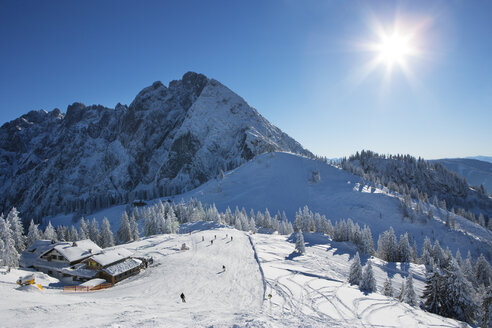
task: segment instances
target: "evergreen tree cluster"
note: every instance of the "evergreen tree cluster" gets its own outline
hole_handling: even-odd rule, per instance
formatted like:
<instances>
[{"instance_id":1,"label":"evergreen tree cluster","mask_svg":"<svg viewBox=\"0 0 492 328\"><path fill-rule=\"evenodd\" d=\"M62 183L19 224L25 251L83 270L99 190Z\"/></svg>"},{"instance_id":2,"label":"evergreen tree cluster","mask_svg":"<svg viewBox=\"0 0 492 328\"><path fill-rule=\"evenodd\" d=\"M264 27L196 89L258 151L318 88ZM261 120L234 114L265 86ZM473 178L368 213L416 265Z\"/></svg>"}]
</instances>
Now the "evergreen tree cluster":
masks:
<instances>
[{"instance_id":1,"label":"evergreen tree cluster","mask_svg":"<svg viewBox=\"0 0 492 328\"><path fill-rule=\"evenodd\" d=\"M448 170L441 163L425 161L422 157L417 159L409 155L381 155L371 151L363 150L347 158L343 158L340 164L342 168L369 181L375 186L382 186L391 191L401 194L403 199L402 206L404 216L413 218L414 214L409 202L413 198L417 203L417 212L421 207L421 203L432 203L436 208L453 211L459 215L492 230L492 220L490 216L492 212L492 201L483 187L470 187L465 179Z\"/></svg>"}]
</instances>

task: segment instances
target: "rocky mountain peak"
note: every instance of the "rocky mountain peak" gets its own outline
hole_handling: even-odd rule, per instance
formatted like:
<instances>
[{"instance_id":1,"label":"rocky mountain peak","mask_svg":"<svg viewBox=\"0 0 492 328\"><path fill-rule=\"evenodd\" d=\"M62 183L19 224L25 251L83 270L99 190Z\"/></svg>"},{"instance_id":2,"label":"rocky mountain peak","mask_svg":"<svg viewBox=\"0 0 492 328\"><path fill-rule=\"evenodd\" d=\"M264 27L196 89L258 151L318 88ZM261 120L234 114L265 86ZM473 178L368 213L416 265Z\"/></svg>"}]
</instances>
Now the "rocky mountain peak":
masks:
<instances>
[{"instance_id":1,"label":"rocky mountain peak","mask_svg":"<svg viewBox=\"0 0 492 328\"><path fill-rule=\"evenodd\" d=\"M87 106L77 101L68 107L65 116L57 108L51 112L31 112L12 122L4 124L0 129L0 212L6 212L13 206L17 207L28 220L62 212L73 213L88 213L115 204L125 203L135 198L144 199L179 193L197 186L217 176L221 170L226 171L232 169L259 154L271 151L285 151L311 156L310 152L265 119L243 99L225 86L201 74L187 71L180 80L170 82L168 87L158 81L140 91L129 107L119 104L113 109L98 105Z\"/></svg>"}]
</instances>

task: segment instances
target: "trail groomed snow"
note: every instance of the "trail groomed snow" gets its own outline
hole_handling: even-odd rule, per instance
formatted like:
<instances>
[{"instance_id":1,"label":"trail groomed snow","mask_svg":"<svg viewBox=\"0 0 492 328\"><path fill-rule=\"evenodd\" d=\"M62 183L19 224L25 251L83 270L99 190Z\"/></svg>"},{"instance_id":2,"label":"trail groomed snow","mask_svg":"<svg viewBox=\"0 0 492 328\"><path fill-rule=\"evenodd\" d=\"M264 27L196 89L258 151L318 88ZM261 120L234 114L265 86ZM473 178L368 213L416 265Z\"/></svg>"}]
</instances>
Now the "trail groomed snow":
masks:
<instances>
[{"instance_id":1,"label":"trail groomed snow","mask_svg":"<svg viewBox=\"0 0 492 328\"><path fill-rule=\"evenodd\" d=\"M210 227L208 223L200 222L189 226L190 234L156 236L122 246L135 252L135 256L152 256L155 262L146 270L117 284L111 289L87 293L64 293L55 279L36 272L36 280L45 286L44 292L32 292L17 290L14 278L27 272L18 270L0 276L0 302L1 326L12 327L240 327L459 327L460 323L422 311L376 293L366 295L345 282L354 250L349 244L333 243L324 236L306 236L306 255L298 256L293 255L294 245L285 236L258 234L251 235L234 229ZM405 275L398 264L388 265L380 260L363 258L361 262L372 261L379 288L389 272L397 289ZM422 268L415 265L412 269L415 273L416 293L421 294L423 273ZM179 250L184 242L190 249L185 251ZM181 303L180 295L183 291L187 303Z\"/></svg>"}]
</instances>

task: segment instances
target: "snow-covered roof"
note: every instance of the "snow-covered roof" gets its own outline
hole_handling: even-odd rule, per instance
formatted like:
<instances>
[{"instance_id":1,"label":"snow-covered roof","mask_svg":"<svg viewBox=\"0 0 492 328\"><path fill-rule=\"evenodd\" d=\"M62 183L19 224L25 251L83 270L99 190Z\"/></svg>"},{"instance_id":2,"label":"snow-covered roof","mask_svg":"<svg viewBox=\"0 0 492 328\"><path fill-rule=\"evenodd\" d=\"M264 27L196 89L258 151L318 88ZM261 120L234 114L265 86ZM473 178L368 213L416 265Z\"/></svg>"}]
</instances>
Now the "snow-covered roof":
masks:
<instances>
[{"instance_id":1,"label":"snow-covered roof","mask_svg":"<svg viewBox=\"0 0 492 328\"><path fill-rule=\"evenodd\" d=\"M54 249L67 259L70 263L71 262L77 261L88 257L94 254L98 254L103 250L92 241L88 239L84 240L81 240L76 242L64 243L59 243L55 245Z\"/></svg>"},{"instance_id":2,"label":"snow-covered roof","mask_svg":"<svg viewBox=\"0 0 492 328\"><path fill-rule=\"evenodd\" d=\"M19 265L22 267L31 267L37 260L43 254L49 251L56 245L49 240L37 240L27 248L21 255L19 261Z\"/></svg>"},{"instance_id":3,"label":"snow-covered roof","mask_svg":"<svg viewBox=\"0 0 492 328\"><path fill-rule=\"evenodd\" d=\"M103 271L111 275L112 276L116 276L120 274L135 268L141 265L142 261L138 259L132 258L131 258L122 262L115 264L103 269Z\"/></svg>"},{"instance_id":4,"label":"snow-covered roof","mask_svg":"<svg viewBox=\"0 0 492 328\"><path fill-rule=\"evenodd\" d=\"M123 260L131 256L132 252L126 249L122 248L112 250L108 251L104 251L99 254L95 255L90 258L99 264L104 267Z\"/></svg>"}]
</instances>

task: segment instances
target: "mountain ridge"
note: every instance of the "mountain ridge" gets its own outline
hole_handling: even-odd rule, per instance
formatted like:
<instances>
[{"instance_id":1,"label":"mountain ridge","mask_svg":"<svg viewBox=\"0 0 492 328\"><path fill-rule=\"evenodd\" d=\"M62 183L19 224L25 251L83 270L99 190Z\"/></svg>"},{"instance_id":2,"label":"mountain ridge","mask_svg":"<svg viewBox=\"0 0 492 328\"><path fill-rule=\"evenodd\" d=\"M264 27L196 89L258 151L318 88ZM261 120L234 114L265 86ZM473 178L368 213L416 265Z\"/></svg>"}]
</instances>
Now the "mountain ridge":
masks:
<instances>
[{"instance_id":1,"label":"mountain ridge","mask_svg":"<svg viewBox=\"0 0 492 328\"><path fill-rule=\"evenodd\" d=\"M216 80L194 72L188 72L179 80L171 81L167 87L159 80L140 91L129 106L119 104L113 109L98 105L89 106L76 102L69 106L65 115L58 108L48 112L44 110L32 111L0 127L0 210L5 212L14 205L27 217L40 218L49 214L65 212L86 212L133 200L173 194L191 189L226 171L236 167L258 154L275 151L286 151L308 156L314 156L296 141L266 120L242 98Z\"/></svg>"}]
</instances>

